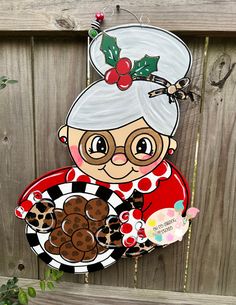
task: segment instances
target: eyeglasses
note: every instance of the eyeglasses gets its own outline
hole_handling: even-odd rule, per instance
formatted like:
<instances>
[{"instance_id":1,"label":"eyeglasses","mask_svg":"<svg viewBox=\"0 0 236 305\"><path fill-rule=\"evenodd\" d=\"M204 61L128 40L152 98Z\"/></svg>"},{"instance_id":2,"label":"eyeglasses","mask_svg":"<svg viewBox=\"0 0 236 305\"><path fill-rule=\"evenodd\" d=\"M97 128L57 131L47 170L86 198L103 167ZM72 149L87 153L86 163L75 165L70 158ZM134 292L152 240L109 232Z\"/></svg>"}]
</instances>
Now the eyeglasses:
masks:
<instances>
[{"instance_id":1,"label":"eyeglasses","mask_svg":"<svg viewBox=\"0 0 236 305\"><path fill-rule=\"evenodd\" d=\"M145 166L150 164L157 160L161 154L163 146L163 142L160 135L150 128L141 128L131 133L127 138L124 146L117 146L114 139L112 135L109 131L103 131L93 132L89 131L84 133L79 143L79 150L81 155L84 160L90 164L95 165L101 165L107 163L116 154L121 153L125 154L128 160L135 165L141 166Z\"/></svg>"}]
</instances>

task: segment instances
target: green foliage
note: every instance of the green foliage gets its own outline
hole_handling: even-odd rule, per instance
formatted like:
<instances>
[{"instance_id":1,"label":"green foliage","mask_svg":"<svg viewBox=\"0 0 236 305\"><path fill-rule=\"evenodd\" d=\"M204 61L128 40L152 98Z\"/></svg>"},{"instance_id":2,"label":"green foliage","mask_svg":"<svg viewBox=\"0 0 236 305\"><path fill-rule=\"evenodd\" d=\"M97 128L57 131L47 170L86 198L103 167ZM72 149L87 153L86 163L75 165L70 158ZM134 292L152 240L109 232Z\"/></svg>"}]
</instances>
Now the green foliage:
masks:
<instances>
[{"instance_id":1,"label":"green foliage","mask_svg":"<svg viewBox=\"0 0 236 305\"><path fill-rule=\"evenodd\" d=\"M25 305L29 304L30 297L31 298L35 298L37 294L35 288L31 286L25 288L23 287L19 287L18 284L18 280L15 276L14 278L8 280L6 284L3 284L0 288L0 305ZM57 282L61 279L63 275L63 271L54 270L54 269L47 268L45 271L45 278L41 280L39 284L41 291L45 291L48 287L49 290L53 290L55 287L56 282Z\"/></svg>"},{"instance_id":2,"label":"green foliage","mask_svg":"<svg viewBox=\"0 0 236 305\"><path fill-rule=\"evenodd\" d=\"M55 287L53 283L54 282L49 281L48 283L47 281L47 287L51 290L53 290Z\"/></svg>"},{"instance_id":3,"label":"green foliage","mask_svg":"<svg viewBox=\"0 0 236 305\"><path fill-rule=\"evenodd\" d=\"M0 305L12 305L17 301L19 290L19 288L17 284L18 280L15 276L14 278L8 280L6 284L3 284L0 288Z\"/></svg>"},{"instance_id":4,"label":"green foliage","mask_svg":"<svg viewBox=\"0 0 236 305\"><path fill-rule=\"evenodd\" d=\"M45 291L46 289L46 284L45 280L41 280L40 283L40 287L41 291Z\"/></svg>"},{"instance_id":5,"label":"green foliage","mask_svg":"<svg viewBox=\"0 0 236 305\"><path fill-rule=\"evenodd\" d=\"M132 77L133 78L141 76L142 77L148 77L151 73L156 71L158 70L157 65L160 57L158 56L151 56L145 55L144 57L139 60L135 60L134 63L133 67L130 73Z\"/></svg>"},{"instance_id":6,"label":"green foliage","mask_svg":"<svg viewBox=\"0 0 236 305\"><path fill-rule=\"evenodd\" d=\"M28 295L32 298L36 297L36 292L35 288L31 287L28 287Z\"/></svg>"},{"instance_id":7,"label":"green foliage","mask_svg":"<svg viewBox=\"0 0 236 305\"><path fill-rule=\"evenodd\" d=\"M105 33L103 33L102 40L101 44L100 49L103 53L105 56L105 60L106 64L108 64L113 67L115 67L119 59L120 53L120 49L117 44L116 38L112 37Z\"/></svg>"},{"instance_id":8,"label":"green foliage","mask_svg":"<svg viewBox=\"0 0 236 305\"><path fill-rule=\"evenodd\" d=\"M18 299L19 303L23 305L27 305L28 303L28 297L26 291L21 288L20 287L18 295Z\"/></svg>"},{"instance_id":9,"label":"green foliage","mask_svg":"<svg viewBox=\"0 0 236 305\"><path fill-rule=\"evenodd\" d=\"M1 76L0 79L0 90L5 88L7 85L8 84L14 84L18 82L17 80L13 80L8 78L9 77L3 76Z\"/></svg>"},{"instance_id":10,"label":"green foliage","mask_svg":"<svg viewBox=\"0 0 236 305\"><path fill-rule=\"evenodd\" d=\"M48 282L46 281L52 282L56 282L60 280L64 273L65 272L53 269L47 268L45 271L45 281Z\"/></svg>"}]
</instances>

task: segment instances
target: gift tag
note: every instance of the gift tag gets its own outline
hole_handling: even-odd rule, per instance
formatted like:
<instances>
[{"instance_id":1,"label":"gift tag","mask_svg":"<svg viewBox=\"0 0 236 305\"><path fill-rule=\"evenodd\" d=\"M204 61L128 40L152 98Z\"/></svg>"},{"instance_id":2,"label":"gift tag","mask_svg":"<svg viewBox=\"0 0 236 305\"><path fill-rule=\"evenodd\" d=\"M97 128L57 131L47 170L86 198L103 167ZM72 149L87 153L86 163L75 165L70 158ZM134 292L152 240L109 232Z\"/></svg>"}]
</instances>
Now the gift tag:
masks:
<instances>
[{"instance_id":1,"label":"gift tag","mask_svg":"<svg viewBox=\"0 0 236 305\"><path fill-rule=\"evenodd\" d=\"M181 241L183 237L188 230L189 226L189 220L193 218L198 214L199 210L196 208L189 208L187 211L186 217L182 217L183 205L181 200L175 203L174 208L167 208L159 210L152 214L147 220L145 227L145 232L147 237L154 243L160 246L168 245L177 241Z\"/></svg>"}]
</instances>

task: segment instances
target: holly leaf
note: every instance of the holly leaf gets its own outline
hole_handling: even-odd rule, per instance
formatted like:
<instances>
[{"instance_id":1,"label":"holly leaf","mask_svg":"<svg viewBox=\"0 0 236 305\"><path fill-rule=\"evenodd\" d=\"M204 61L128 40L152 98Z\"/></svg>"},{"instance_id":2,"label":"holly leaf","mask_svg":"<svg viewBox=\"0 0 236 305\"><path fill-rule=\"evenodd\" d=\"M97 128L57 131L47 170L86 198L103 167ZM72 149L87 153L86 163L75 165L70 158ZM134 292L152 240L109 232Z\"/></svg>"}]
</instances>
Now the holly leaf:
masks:
<instances>
[{"instance_id":1,"label":"holly leaf","mask_svg":"<svg viewBox=\"0 0 236 305\"><path fill-rule=\"evenodd\" d=\"M157 65L159 60L160 56L151 56L145 55L144 57L139 60L135 60L134 63L133 67L130 73L133 79L134 78L140 76L144 77L148 77L152 72L158 71Z\"/></svg>"},{"instance_id":2,"label":"holly leaf","mask_svg":"<svg viewBox=\"0 0 236 305\"><path fill-rule=\"evenodd\" d=\"M108 64L113 67L115 67L119 59L120 53L120 49L117 44L116 38L108 35L109 34L103 33L102 40L101 44L100 49L103 53L105 57L105 61L107 65Z\"/></svg>"}]
</instances>

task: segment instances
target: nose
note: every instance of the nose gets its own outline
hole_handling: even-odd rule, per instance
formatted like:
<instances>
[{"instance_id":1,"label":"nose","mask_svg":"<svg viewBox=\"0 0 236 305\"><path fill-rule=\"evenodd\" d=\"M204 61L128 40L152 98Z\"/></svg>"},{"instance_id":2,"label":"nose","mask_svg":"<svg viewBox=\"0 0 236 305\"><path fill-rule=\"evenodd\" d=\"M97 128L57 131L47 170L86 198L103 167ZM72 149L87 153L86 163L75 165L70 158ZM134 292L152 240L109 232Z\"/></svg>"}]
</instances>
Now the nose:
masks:
<instances>
[{"instance_id":1,"label":"nose","mask_svg":"<svg viewBox=\"0 0 236 305\"><path fill-rule=\"evenodd\" d=\"M127 159L124 153L116 153L112 158L112 163L116 165L124 165L127 161Z\"/></svg>"}]
</instances>

